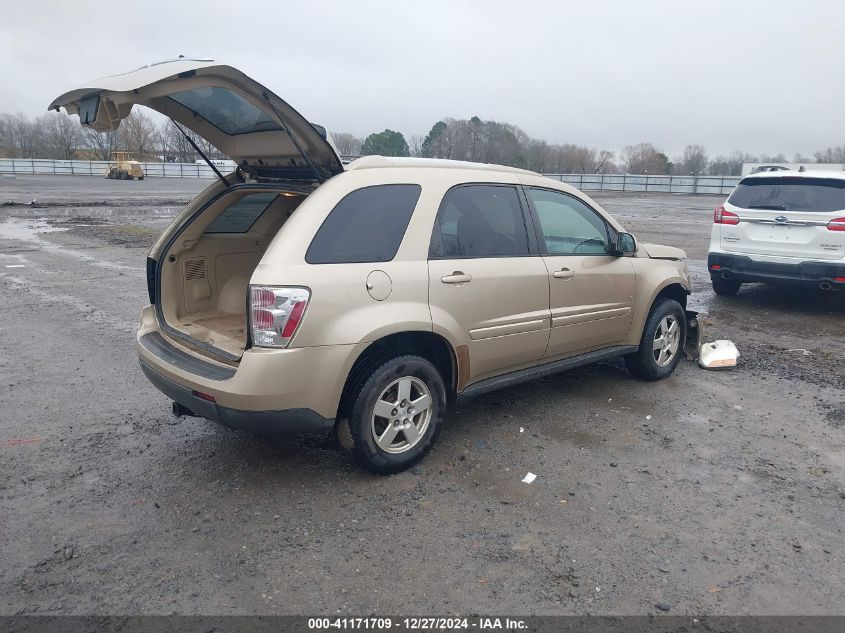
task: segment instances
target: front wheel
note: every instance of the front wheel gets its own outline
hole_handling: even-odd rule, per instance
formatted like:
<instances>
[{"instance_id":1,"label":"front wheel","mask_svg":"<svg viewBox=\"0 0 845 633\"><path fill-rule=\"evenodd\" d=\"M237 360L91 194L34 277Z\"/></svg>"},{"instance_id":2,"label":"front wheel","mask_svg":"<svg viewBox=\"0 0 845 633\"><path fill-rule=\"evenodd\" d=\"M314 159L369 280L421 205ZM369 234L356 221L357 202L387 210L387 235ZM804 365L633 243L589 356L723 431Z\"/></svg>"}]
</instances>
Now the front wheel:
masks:
<instances>
[{"instance_id":1,"label":"front wheel","mask_svg":"<svg viewBox=\"0 0 845 633\"><path fill-rule=\"evenodd\" d=\"M686 337L686 320L684 310L680 303L672 299L660 299L653 307L647 319L638 351L625 357L626 366L633 375L648 380L658 380L669 376L677 366L681 358Z\"/></svg>"},{"instance_id":2,"label":"front wheel","mask_svg":"<svg viewBox=\"0 0 845 633\"><path fill-rule=\"evenodd\" d=\"M411 355L403 355L388 360L361 379L353 394L348 418L349 432L352 442L352 451L358 462L371 471L380 474L398 473L418 462L429 450L435 438L446 409L446 393L442 377L436 368L424 358Z\"/></svg>"}]
</instances>

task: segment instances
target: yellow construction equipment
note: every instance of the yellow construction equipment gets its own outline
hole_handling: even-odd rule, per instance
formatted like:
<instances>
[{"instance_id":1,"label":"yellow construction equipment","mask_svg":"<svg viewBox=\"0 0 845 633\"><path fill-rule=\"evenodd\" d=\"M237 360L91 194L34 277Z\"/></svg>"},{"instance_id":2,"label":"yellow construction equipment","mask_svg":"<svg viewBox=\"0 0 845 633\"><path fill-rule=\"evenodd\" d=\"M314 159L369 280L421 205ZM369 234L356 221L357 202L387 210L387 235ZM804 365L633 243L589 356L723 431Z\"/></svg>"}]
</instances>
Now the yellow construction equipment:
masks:
<instances>
[{"instance_id":1,"label":"yellow construction equipment","mask_svg":"<svg viewBox=\"0 0 845 633\"><path fill-rule=\"evenodd\" d=\"M111 179L131 180L136 178L143 181L145 174L140 162L134 160L130 160L130 156L129 152L123 151L112 152L112 159L107 169L105 177Z\"/></svg>"}]
</instances>

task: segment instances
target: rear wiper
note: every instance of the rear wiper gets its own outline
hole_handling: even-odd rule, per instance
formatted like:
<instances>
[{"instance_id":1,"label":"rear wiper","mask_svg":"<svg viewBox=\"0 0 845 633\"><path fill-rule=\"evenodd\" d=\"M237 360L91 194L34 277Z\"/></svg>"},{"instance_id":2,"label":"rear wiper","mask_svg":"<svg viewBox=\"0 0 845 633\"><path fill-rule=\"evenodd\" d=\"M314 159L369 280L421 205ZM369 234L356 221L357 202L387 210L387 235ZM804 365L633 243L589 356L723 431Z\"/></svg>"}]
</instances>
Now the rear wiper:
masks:
<instances>
[{"instance_id":1,"label":"rear wiper","mask_svg":"<svg viewBox=\"0 0 845 633\"><path fill-rule=\"evenodd\" d=\"M748 205L747 208L752 209L773 210L780 211L785 211L786 207L782 205L773 205L760 204L756 205Z\"/></svg>"}]
</instances>

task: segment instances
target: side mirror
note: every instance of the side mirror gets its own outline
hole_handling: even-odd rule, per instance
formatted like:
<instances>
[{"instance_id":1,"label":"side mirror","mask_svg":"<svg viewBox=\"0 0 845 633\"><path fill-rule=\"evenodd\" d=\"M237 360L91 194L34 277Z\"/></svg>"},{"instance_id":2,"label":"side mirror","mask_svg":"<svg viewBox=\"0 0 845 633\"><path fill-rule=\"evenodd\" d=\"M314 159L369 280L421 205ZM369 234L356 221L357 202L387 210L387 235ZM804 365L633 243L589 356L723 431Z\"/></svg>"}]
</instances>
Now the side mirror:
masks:
<instances>
[{"instance_id":1,"label":"side mirror","mask_svg":"<svg viewBox=\"0 0 845 633\"><path fill-rule=\"evenodd\" d=\"M616 253L619 255L632 255L636 253L638 248L636 239L631 233L619 233L617 237L616 246Z\"/></svg>"}]
</instances>

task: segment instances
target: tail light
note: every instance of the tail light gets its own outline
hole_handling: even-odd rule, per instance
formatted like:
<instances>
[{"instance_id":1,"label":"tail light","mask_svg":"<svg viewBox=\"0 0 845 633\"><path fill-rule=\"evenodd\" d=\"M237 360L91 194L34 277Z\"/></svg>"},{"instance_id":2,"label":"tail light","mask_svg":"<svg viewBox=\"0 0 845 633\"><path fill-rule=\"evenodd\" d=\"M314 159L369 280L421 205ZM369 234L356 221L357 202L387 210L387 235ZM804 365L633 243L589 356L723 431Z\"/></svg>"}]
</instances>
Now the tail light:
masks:
<instances>
[{"instance_id":1,"label":"tail light","mask_svg":"<svg viewBox=\"0 0 845 633\"><path fill-rule=\"evenodd\" d=\"M830 221L827 225L827 229L833 231L845 231L845 217L840 217L842 218L837 218Z\"/></svg>"},{"instance_id":2,"label":"tail light","mask_svg":"<svg viewBox=\"0 0 845 633\"><path fill-rule=\"evenodd\" d=\"M714 210L714 223L719 224L738 225L740 220L738 215L729 211L725 210L724 206L722 204Z\"/></svg>"},{"instance_id":3,"label":"tail light","mask_svg":"<svg viewBox=\"0 0 845 633\"><path fill-rule=\"evenodd\" d=\"M298 328L301 322L310 297L310 291L305 288L250 286L249 298L250 330L253 345L259 347L282 348L287 347Z\"/></svg>"}]
</instances>

